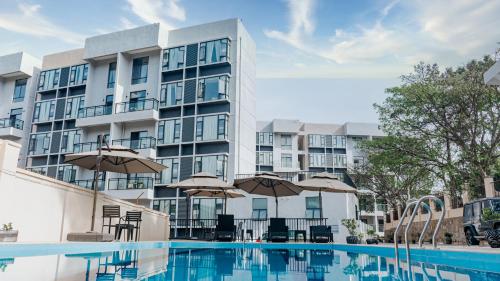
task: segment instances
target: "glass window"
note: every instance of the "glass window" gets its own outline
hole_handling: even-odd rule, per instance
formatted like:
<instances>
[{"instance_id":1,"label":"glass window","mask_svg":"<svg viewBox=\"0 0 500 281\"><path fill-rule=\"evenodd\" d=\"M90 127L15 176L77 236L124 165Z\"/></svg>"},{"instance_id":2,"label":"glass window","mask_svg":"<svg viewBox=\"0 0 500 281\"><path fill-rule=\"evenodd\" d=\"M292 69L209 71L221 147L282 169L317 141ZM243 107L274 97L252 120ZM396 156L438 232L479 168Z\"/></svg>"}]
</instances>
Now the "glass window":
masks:
<instances>
[{"instance_id":1,"label":"glass window","mask_svg":"<svg viewBox=\"0 0 500 281\"><path fill-rule=\"evenodd\" d=\"M161 172L157 174L156 175L156 182L159 184L168 184L175 183L178 181L179 171L179 159L177 158L170 158L166 159L159 159L155 162L157 162L166 166L168 167Z\"/></svg>"},{"instance_id":2,"label":"glass window","mask_svg":"<svg viewBox=\"0 0 500 281\"><path fill-rule=\"evenodd\" d=\"M184 58L185 51L185 47L179 47L175 48L171 48L164 51L163 56L162 70L165 71L178 69L183 67L185 59Z\"/></svg>"},{"instance_id":3,"label":"glass window","mask_svg":"<svg viewBox=\"0 0 500 281\"><path fill-rule=\"evenodd\" d=\"M228 91L229 87L229 77L225 75L223 76L213 77L207 78L203 78L199 80L199 86L198 90L197 99L199 102L226 99L229 97Z\"/></svg>"},{"instance_id":4,"label":"glass window","mask_svg":"<svg viewBox=\"0 0 500 281\"><path fill-rule=\"evenodd\" d=\"M356 169L357 168L363 167L365 160L365 158L361 156L353 156L353 165Z\"/></svg>"},{"instance_id":5,"label":"glass window","mask_svg":"<svg viewBox=\"0 0 500 281\"><path fill-rule=\"evenodd\" d=\"M325 162L325 154L323 153L310 153L309 156L309 166L312 167L325 167L326 163Z\"/></svg>"},{"instance_id":6,"label":"glass window","mask_svg":"<svg viewBox=\"0 0 500 281\"><path fill-rule=\"evenodd\" d=\"M320 201L318 196L314 197L307 197L305 198L306 208L306 215L305 213L306 218L320 218Z\"/></svg>"},{"instance_id":7,"label":"glass window","mask_svg":"<svg viewBox=\"0 0 500 281\"><path fill-rule=\"evenodd\" d=\"M62 135L61 148L61 152L74 152L75 144L81 143L81 130L72 130L70 131L64 131Z\"/></svg>"},{"instance_id":8,"label":"glass window","mask_svg":"<svg viewBox=\"0 0 500 281\"><path fill-rule=\"evenodd\" d=\"M113 62L109 64L108 73L107 88L110 89L110 88L114 88L115 84L116 76L116 62Z\"/></svg>"},{"instance_id":9,"label":"glass window","mask_svg":"<svg viewBox=\"0 0 500 281\"><path fill-rule=\"evenodd\" d=\"M58 87L60 71L60 69L53 69L55 70L50 70L41 72L39 78L38 89L39 91L50 90L55 88Z\"/></svg>"},{"instance_id":10,"label":"glass window","mask_svg":"<svg viewBox=\"0 0 500 281\"><path fill-rule=\"evenodd\" d=\"M157 199L153 200L153 209L167 214L171 216L173 218L175 218L176 214L176 200L174 199Z\"/></svg>"},{"instance_id":11,"label":"glass window","mask_svg":"<svg viewBox=\"0 0 500 281\"><path fill-rule=\"evenodd\" d=\"M160 106L173 106L181 104L182 100L183 84L182 82L178 82L174 83L162 84L161 88L160 99Z\"/></svg>"},{"instance_id":12,"label":"glass window","mask_svg":"<svg viewBox=\"0 0 500 281\"><path fill-rule=\"evenodd\" d=\"M325 135L308 135L308 143L309 147L321 147L321 148L325 147Z\"/></svg>"},{"instance_id":13,"label":"glass window","mask_svg":"<svg viewBox=\"0 0 500 281\"><path fill-rule=\"evenodd\" d=\"M225 62L229 61L229 56L230 42L227 38L225 39L216 40L212 41L204 42L200 44L199 60L200 64L209 64L214 63Z\"/></svg>"},{"instance_id":14,"label":"glass window","mask_svg":"<svg viewBox=\"0 0 500 281\"><path fill-rule=\"evenodd\" d=\"M81 97L77 97L69 98L66 100L65 117L67 119L73 119L77 118L79 110L84 108L84 96L79 96Z\"/></svg>"},{"instance_id":15,"label":"glass window","mask_svg":"<svg viewBox=\"0 0 500 281\"><path fill-rule=\"evenodd\" d=\"M148 67L149 57L143 57L139 58L135 58L133 61L132 75L131 84L135 84L146 83L147 81Z\"/></svg>"},{"instance_id":16,"label":"glass window","mask_svg":"<svg viewBox=\"0 0 500 281\"><path fill-rule=\"evenodd\" d=\"M284 168L291 168L293 167L292 160L292 154L281 154L281 167Z\"/></svg>"},{"instance_id":17,"label":"glass window","mask_svg":"<svg viewBox=\"0 0 500 281\"><path fill-rule=\"evenodd\" d=\"M47 154L49 150L51 138L49 133L40 133L38 134L32 134L30 137L29 147L28 152L30 155L34 155Z\"/></svg>"},{"instance_id":18,"label":"glass window","mask_svg":"<svg viewBox=\"0 0 500 281\"><path fill-rule=\"evenodd\" d=\"M197 117L196 126L196 140L202 141L213 140L222 140L227 138L227 122L228 116L224 114L219 115L205 116L201 117Z\"/></svg>"},{"instance_id":19,"label":"glass window","mask_svg":"<svg viewBox=\"0 0 500 281\"><path fill-rule=\"evenodd\" d=\"M84 64L82 65L72 66L70 70L70 78L69 85L78 85L85 84L87 80L88 72L88 64Z\"/></svg>"},{"instance_id":20,"label":"glass window","mask_svg":"<svg viewBox=\"0 0 500 281\"><path fill-rule=\"evenodd\" d=\"M181 125L181 120L179 119L174 119L170 120L163 120L159 122L158 129L158 142L161 144L168 144L179 143L180 139Z\"/></svg>"},{"instance_id":21,"label":"glass window","mask_svg":"<svg viewBox=\"0 0 500 281\"><path fill-rule=\"evenodd\" d=\"M223 206L224 200L219 198L215 199L211 198L193 198L193 218L203 220L203 219L210 220L216 219L218 214L222 214L224 208Z\"/></svg>"},{"instance_id":22,"label":"glass window","mask_svg":"<svg viewBox=\"0 0 500 281\"><path fill-rule=\"evenodd\" d=\"M269 132L257 132L257 144L259 145L272 146L273 144L273 133Z\"/></svg>"},{"instance_id":23,"label":"glass window","mask_svg":"<svg viewBox=\"0 0 500 281\"><path fill-rule=\"evenodd\" d=\"M13 98L13 102L20 102L24 100L27 82L27 79L19 79L15 81L15 85Z\"/></svg>"},{"instance_id":24,"label":"glass window","mask_svg":"<svg viewBox=\"0 0 500 281\"><path fill-rule=\"evenodd\" d=\"M346 155L340 154L336 155L335 156L335 162L334 164L336 168L346 168L347 166L347 160Z\"/></svg>"},{"instance_id":25,"label":"glass window","mask_svg":"<svg viewBox=\"0 0 500 281\"><path fill-rule=\"evenodd\" d=\"M252 201L252 219L267 219L267 198L253 198Z\"/></svg>"},{"instance_id":26,"label":"glass window","mask_svg":"<svg viewBox=\"0 0 500 281\"><path fill-rule=\"evenodd\" d=\"M55 107L56 101L54 100L50 100L52 101L47 101L39 102L35 103L34 111L33 116L33 122L41 122L52 121L55 113Z\"/></svg>"},{"instance_id":27,"label":"glass window","mask_svg":"<svg viewBox=\"0 0 500 281\"><path fill-rule=\"evenodd\" d=\"M258 165L269 166L273 166L273 152L261 152L263 151L256 153L257 157L257 163Z\"/></svg>"},{"instance_id":28,"label":"glass window","mask_svg":"<svg viewBox=\"0 0 500 281\"><path fill-rule=\"evenodd\" d=\"M291 150L292 148L292 136L290 135L281 135L281 148L284 149Z\"/></svg>"},{"instance_id":29,"label":"glass window","mask_svg":"<svg viewBox=\"0 0 500 281\"><path fill-rule=\"evenodd\" d=\"M17 109L11 109L9 118L12 120L18 120L22 119L22 110L24 109L20 108L15 108Z\"/></svg>"},{"instance_id":30,"label":"glass window","mask_svg":"<svg viewBox=\"0 0 500 281\"><path fill-rule=\"evenodd\" d=\"M209 156L201 156L195 157L195 173L203 172L207 172L217 176L220 180L226 180L227 166L227 155L211 155Z\"/></svg>"},{"instance_id":31,"label":"glass window","mask_svg":"<svg viewBox=\"0 0 500 281\"><path fill-rule=\"evenodd\" d=\"M75 181L76 177L76 167L75 167L71 165L66 165L64 166L59 166L58 168L57 179L63 181L71 183Z\"/></svg>"},{"instance_id":32,"label":"glass window","mask_svg":"<svg viewBox=\"0 0 500 281\"><path fill-rule=\"evenodd\" d=\"M346 137L344 136L333 136L333 147L336 148L346 148Z\"/></svg>"}]
</instances>

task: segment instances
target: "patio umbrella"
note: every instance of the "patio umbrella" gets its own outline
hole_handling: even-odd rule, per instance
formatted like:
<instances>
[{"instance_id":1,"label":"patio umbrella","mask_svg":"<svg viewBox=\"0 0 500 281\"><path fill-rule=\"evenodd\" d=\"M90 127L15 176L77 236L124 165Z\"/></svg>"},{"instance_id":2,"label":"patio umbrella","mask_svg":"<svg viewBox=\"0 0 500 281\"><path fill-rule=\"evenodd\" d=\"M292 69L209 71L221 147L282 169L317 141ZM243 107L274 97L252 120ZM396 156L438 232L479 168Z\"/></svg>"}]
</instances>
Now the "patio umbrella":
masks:
<instances>
[{"instance_id":1,"label":"patio umbrella","mask_svg":"<svg viewBox=\"0 0 500 281\"><path fill-rule=\"evenodd\" d=\"M338 178L331 174L326 172L322 172L313 176L309 179L298 182L297 185L301 187L305 190L314 191L319 191L320 214L320 218L323 218L322 192L341 193L357 193L356 189L342 182Z\"/></svg>"},{"instance_id":2,"label":"patio umbrella","mask_svg":"<svg viewBox=\"0 0 500 281\"><path fill-rule=\"evenodd\" d=\"M185 192L191 196L205 197L220 198L224 198L224 214L226 213L227 207L227 198L237 198L244 197L244 195L240 193L230 190L226 190L204 189L190 189L185 191Z\"/></svg>"},{"instance_id":3,"label":"patio umbrella","mask_svg":"<svg viewBox=\"0 0 500 281\"><path fill-rule=\"evenodd\" d=\"M93 183L93 205L91 227L92 232L94 229L94 225L97 197L97 184L100 172L102 171L128 174L131 173L159 173L167 167L146 158L140 155L135 151L131 149L119 146L108 146L107 143L105 148L103 148L103 138L100 134L98 137L98 150L94 151L73 154L65 155L65 163L82 167L91 170L95 170L95 177Z\"/></svg>"},{"instance_id":4,"label":"patio umbrella","mask_svg":"<svg viewBox=\"0 0 500 281\"><path fill-rule=\"evenodd\" d=\"M302 188L280 177L277 174L265 172L263 173L257 174L253 177L240 179L236 179L234 182L234 186L245 191L250 194L255 194L275 197L276 209L276 217L278 217L278 197L293 196L300 194Z\"/></svg>"}]
</instances>

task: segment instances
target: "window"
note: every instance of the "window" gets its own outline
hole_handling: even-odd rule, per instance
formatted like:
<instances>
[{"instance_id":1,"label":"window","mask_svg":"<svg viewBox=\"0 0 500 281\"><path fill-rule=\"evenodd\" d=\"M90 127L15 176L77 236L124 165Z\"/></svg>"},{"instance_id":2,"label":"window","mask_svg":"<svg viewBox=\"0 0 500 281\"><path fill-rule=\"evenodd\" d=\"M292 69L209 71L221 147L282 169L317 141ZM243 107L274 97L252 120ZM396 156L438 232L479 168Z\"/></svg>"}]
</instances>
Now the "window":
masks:
<instances>
[{"instance_id":1,"label":"window","mask_svg":"<svg viewBox=\"0 0 500 281\"><path fill-rule=\"evenodd\" d=\"M353 136L352 139L353 147L356 148L357 148L359 143L364 140L364 138L359 136Z\"/></svg>"},{"instance_id":2,"label":"window","mask_svg":"<svg viewBox=\"0 0 500 281\"><path fill-rule=\"evenodd\" d=\"M292 136L290 135L281 135L281 147L282 149L291 150L292 148Z\"/></svg>"},{"instance_id":3,"label":"window","mask_svg":"<svg viewBox=\"0 0 500 281\"><path fill-rule=\"evenodd\" d=\"M199 80L199 86L198 90L197 99L199 102L226 99L228 99L229 77L227 76L219 76L217 77L204 78Z\"/></svg>"},{"instance_id":4,"label":"window","mask_svg":"<svg viewBox=\"0 0 500 281\"><path fill-rule=\"evenodd\" d=\"M179 143L180 139L181 125L181 120L179 119L174 119L170 120L163 120L159 122L158 129L158 140L159 144L168 144Z\"/></svg>"},{"instance_id":5,"label":"window","mask_svg":"<svg viewBox=\"0 0 500 281\"><path fill-rule=\"evenodd\" d=\"M31 168L27 168L28 171L29 169L29 171L43 175L46 175L47 173L47 167L33 167Z\"/></svg>"},{"instance_id":6,"label":"window","mask_svg":"<svg viewBox=\"0 0 500 281\"><path fill-rule=\"evenodd\" d=\"M325 135L308 135L308 143L309 147L321 147L321 148L325 147Z\"/></svg>"},{"instance_id":7,"label":"window","mask_svg":"<svg viewBox=\"0 0 500 281\"><path fill-rule=\"evenodd\" d=\"M195 157L195 173L203 172L207 172L215 175L222 180L226 180L227 164L227 155L211 155L209 156L201 156Z\"/></svg>"},{"instance_id":8,"label":"window","mask_svg":"<svg viewBox=\"0 0 500 281\"><path fill-rule=\"evenodd\" d=\"M55 70L50 70L41 72L39 78L38 89L39 91L50 90L55 88L58 87L60 71L60 69L53 69Z\"/></svg>"},{"instance_id":9,"label":"window","mask_svg":"<svg viewBox=\"0 0 500 281\"><path fill-rule=\"evenodd\" d=\"M291 168L293 167L292 162L292 154L281 154L281 167L284 168Z\"/></svg>"},{"instance_id":10,"label":"window","mask_svg":"<svg viewBox=\"0 0 500 281\"><path fill-rule=\"evenodd\" d=\"M76 169L74 166L70 165L66 165L64 166L59 166L58 168L57 179L63 181L71 183L75 181L76 177Z\"/></svg>"},{"instance_id":11,"label":"window","mask_svg":"<svg viewBox=\"0 0 500 281\"><path fill-rule=\"evenodd\" d=\"M184 65L184 59L185 47L176 47L178 48L173 48L165 50L163 54L163 58L162 69L164 71L171 70L175 70L183 67Z\"/></svg>"},{"instance_id":12,"label":"window","mask_svg":"<svg viewBox=\"0 0 500 281\"><path fill-rule=\"evenodd\" d=\"M324 153L310 153L309 156L309 167L324 167L326 166L325 159L326 158Z\"/></svg>"},{"instance_id":13,"label":"window","mask_svg":"<svg viewBox=\"0 0 500 281\"><path fill-rule=\"evenodd\" d=\"M336 148L346 148L346 137L344 136L333 136L333 147Z\"/></svg>"},{"instance_id":14,"label":"window","mask_svg":"<svg viewBox=\"0 0 500 281\"><path fill-rule=\"evenodd\" d=\"M131 84L135 84L146 83L147 81L148 68L148 64L149 58L147 57L143 57L139 58L135 58L133 61L132 75Z\"/></svg>"},{"instance_id":15,"label":"window","mask_svg":"<svg viewBox=\"0 0 500 281\"><path fill-rule=\"evenodd\" d=\"M225 62L229 61L229 55L230 43L229 39L222 39L206 42L200 43L200 51L199 60L200 64L209 64L214 63Z\"/></svg>"},{"instance_id":16,"label":"window","mask_svg":"<svg viewBox=\"0 0 500 281\"><path fill-rule=\"evenodd\" d=\"M74 130L70 131L64 131L62 135L61 148L61 152L65 153L66 152L74 152L75 146L75 144L81 143L81 130Z\"/></svg>"},{"instance_id":17,"label":"window","mask_svg":"<svg viewBox=\"0 0 500 281\"><path fill-rule=\"evenodd\" d=\"M228 116L224 114L219 115L205 116L201 117L197 117L196 126L196 140L202 141L213 140L222 140L227 138L227 124Z\"/></svg>"},{"instance_id":18,"label":"window","mask_svg":"<svg viewBox=\"0 0 500 281\"><path fill-rule=\"evenodd\" d=\"M320 218L320 201L318 196L314 197L306 197L305 200L306 206L306 210L305 217L308 218Z\"/></svg>"},{"instance_id":19,"label":"window","mask_svg":"<svg viewBox=\"0 0 500 281\"><path fill-rule=\"evenodd\" d=\"M157 162L166 166L168 167L161 172L157 174L156 175L156 182L159 184L170 184L175 183L178 181L179 171L179 159L177 158L171 158L167 159L159 159L155 162Z\"/></svg>"},{"instance_id":20,"label":"window","mask_svg":"<svg viewBox=\"0 0 500 281\"><path fill-rule=\"evenodd\" d=\"M13 102L21 102L24 100L27 82L27 79L19 79L15 81L15 85L13 98Z\"/></svg>"},{"instance_id":21,"label":"window","mask_svg":"<svg viewBox=\"0 0 500 281\"><path fill-rule=\"evenodd\" d=\"M68 98L66 101L65 118L69 119L73 119L77 118L79 110L84 108L84 96L80 96L82 97L78 97Z\"/></svg>"},{"instance_id":22,"label":"window","mask_svg":"<svg viewBox=\"0 0 500 281\"><path fill-rule=\"evenodd\" d=\"M335 155L334 161L334 166L337 168L346 168L347 166L347 160L346 155L344 155L340 154L342 155Z\"/></svg>"},{"instance_id":23,"label":"window","mask_svg":"<svg viewBox=\"0 0 500 281\"><path fill-rule=\"evenodd\" d=\"M113 62L109 64L108 73L107 88L109 89L114 88L115 84L116 76L116 62Z\"/></svg>"},{"instance_id":24,"label":"window","mask_svg":"<svg viewBox=\"0 0 500 281\"><path fill-rule=\"evenodd\" d=\"M193 219L216 219L218 214L223 214L224 205L224 199L218 198L217 199L207 198L199 199L201 198L193 198Z\"/></svg>"},{"instance_id":25,"label":"window","mask_svg":"<svg viewBox=\"0 0 500 281\"><path fill-rule=\"evenodd\" d=\"M31 134L30 139L28 153L31 155L37 155L44 154L48 153L51 139L50 137L50 133L41 133L37 134Z\"/></svg>"},{"instance_id":26,"label":"window","mask_svg":"<svg viewBox=\"0 0 500 281\"><path fill-rule=\"evenodd\" d=\"M253 198L252 201L252 219L263 219L263 220L267 219L267 198Z\"/></svg>"},{"instance_id":27,"label":"window","mask_svg":"<svg viewBox=\"0 0 500 281\"><path fill-rule=\"evenodd\" d=\"M17 108L15 109L11 109L9 118L12 120L18 120L22 119L22 108Z\"/></svg>"},{"instance_id":28,"label":"window","mask_svg":"<svg viewBox=\"0 0 500 281\"><path fill-rule=\"evenodd\" d=\"M161 85L160 102L160 106L173 106L181 104L182 100L183 84L182 82L175 82L177 83L173 83L163 84Z\"/></svg>"},{"instance_id":29,"label":"window","mask_svg":"<svg viewBox=\"0 0 500 281\"><path fill-rule=\"evenodd\" d=\"M88 64L84 64L82 65L72 66L70 70L70 78L69 85L78 85L85 84L87 80L88 72Z\"/></svg>"},{"instance_id":30,"label":"window","mask_svg":"<svg viewBox=\"0 0 500 281\"><path fill-rule=\"evenodd\" d=\"M267 146L272 146L273 144L273 133L269 132L257 132L257 138L256 142L258 145Z\"/></svg>"},{"instance_id":31,"label":"window","mask_svg":"<svg viewBox=\"0 0 500 281\"><path fill-rule=\"evenodd\" d=\"M256 161L257 165L269 166L273 166L273 152L259 152L255 155L257 155L257 157Z\"/></svg>"},{"instance_id":32,"label":"window","mask_svg":"<svg viewBox=\"0 0 500 281\"><path fill-rule=\"evenodd\" d=\"M176 214L176 200L174 199L157 199L153 200L153 209L167 214L171 216L173 218L175 218Z\"/></svg>"},{"instance_id":33,"label":"window","mask_svg":"<svg viewBox=\"0 0 500 281\"><path fill-rule=\"evenodd\" d=\"M354 168L359 168L363 166L364 164L364 157L360 156L353 156L353 164Z\"/></svg>"},{"instance_id":34,"label":"window","mask_svg":"<svg viewBox=\"0 0 500 281\"><path fill-rule=\"evenodd\" d=\"M56 101L52 100L50 101L39 102L35 103L33 118L33 122L41 122L52 121L54 116L55 111L55 107Z\"/></svg>"}]
</instances>

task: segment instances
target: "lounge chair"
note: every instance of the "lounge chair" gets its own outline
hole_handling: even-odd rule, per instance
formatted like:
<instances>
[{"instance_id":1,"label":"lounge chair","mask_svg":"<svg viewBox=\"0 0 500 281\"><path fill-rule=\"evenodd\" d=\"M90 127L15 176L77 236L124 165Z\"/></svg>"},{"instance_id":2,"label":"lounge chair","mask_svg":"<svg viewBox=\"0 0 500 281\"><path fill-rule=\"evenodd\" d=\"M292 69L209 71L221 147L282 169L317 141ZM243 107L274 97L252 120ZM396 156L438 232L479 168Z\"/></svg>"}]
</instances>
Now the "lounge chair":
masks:
<instances>
[{"instance_id":1,"label":"lounge chair","mask_svg":"<svg viewBox=\"0 0 500 281\"><path fill-rule=\"evenodd\" d=\"M135 240L135 241L139 241L140 235L140 228L142 220L142 211L127 211L125 216L120 218L120 223L116 225L116 229L115 238L116 240L120 240L122 231L127 229L127 242L135 238ZM134 236L134 229L135 231L135 237Z\"/></svg>"},{"instance_id":2,"label":"lounge chair","mask_svg":"<svg viewBox=\"0 0 500 281\"><path fill-rule=\"evenodd\" d=\"M268 234L267 241L276 242L287 242L288 240L288 226L286 226L286 222L285 218L270 218L270 224L268 228Z\"/></svg>"},{"instance_id":3,"label":"lounge chair","mask_svg":"<svg viewBox=\"0 0 500 281\"><path fill-rule=\"evenodd\" d=\"M232 241L235 239L236 227L234 224L234 215L218 215L218 219L217 224L215 231L215 240L220 241Z\"/></svg>"},{"instance_id":4,"label":"lounge chair","mask_svg":"<svg viewBox=\"0 0 500 281\"><path fill-rule=\"evenodd\" d=\"M333 235L331 230L331 226L319 225L315 226L310 226L310 242L321 243L325 243L333 241Z\"/></svg>"},{"instance_id":5,"label":"lounge chair","mask_svg":"<svg viewBox=\"0 0 500 281\"><path fill-rule=\"evenodd\" d=\"M116 222L113 221L118 220L119 220L121 216L120 209L120 205L103 205L102 225L101 232L101 233L105 231L103 230L107 227L108 233L111 233L111 228L116 228Z\"/></svg>"}]
</instances>

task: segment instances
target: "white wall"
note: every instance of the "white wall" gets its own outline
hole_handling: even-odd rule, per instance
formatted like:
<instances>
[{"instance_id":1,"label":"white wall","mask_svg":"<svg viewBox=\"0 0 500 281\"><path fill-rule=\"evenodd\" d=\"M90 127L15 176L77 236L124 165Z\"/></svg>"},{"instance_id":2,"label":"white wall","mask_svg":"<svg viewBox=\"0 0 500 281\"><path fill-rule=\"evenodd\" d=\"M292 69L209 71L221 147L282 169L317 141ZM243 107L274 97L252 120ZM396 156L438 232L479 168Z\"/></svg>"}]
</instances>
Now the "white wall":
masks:
<instances>
[{"instance_id":1,"label":"white wall","mask_svg":"<svg viewBox=\"0 0 500 281\"><path fill-rule=\"evenodd\" d=\"M92 206L92 191L84 189L50 178L16 168L16 160L19 154L20 146L12 142L0 140L0 223L12 222L15 228L19 230L19 241L42 242L55 242L66 241L66 235L70 232L84 232L90 230L90 222ZM128 210L141 210L143 214L143 220L141 228L141 240L145 241L158 240L167 240L169 236L169 226L168 215L121 200L100 194L97 204L96 221L96 230L101 230L101 223L102 205L107 204L120 205L123 214Z\"/></svg>"}]
</instances>

